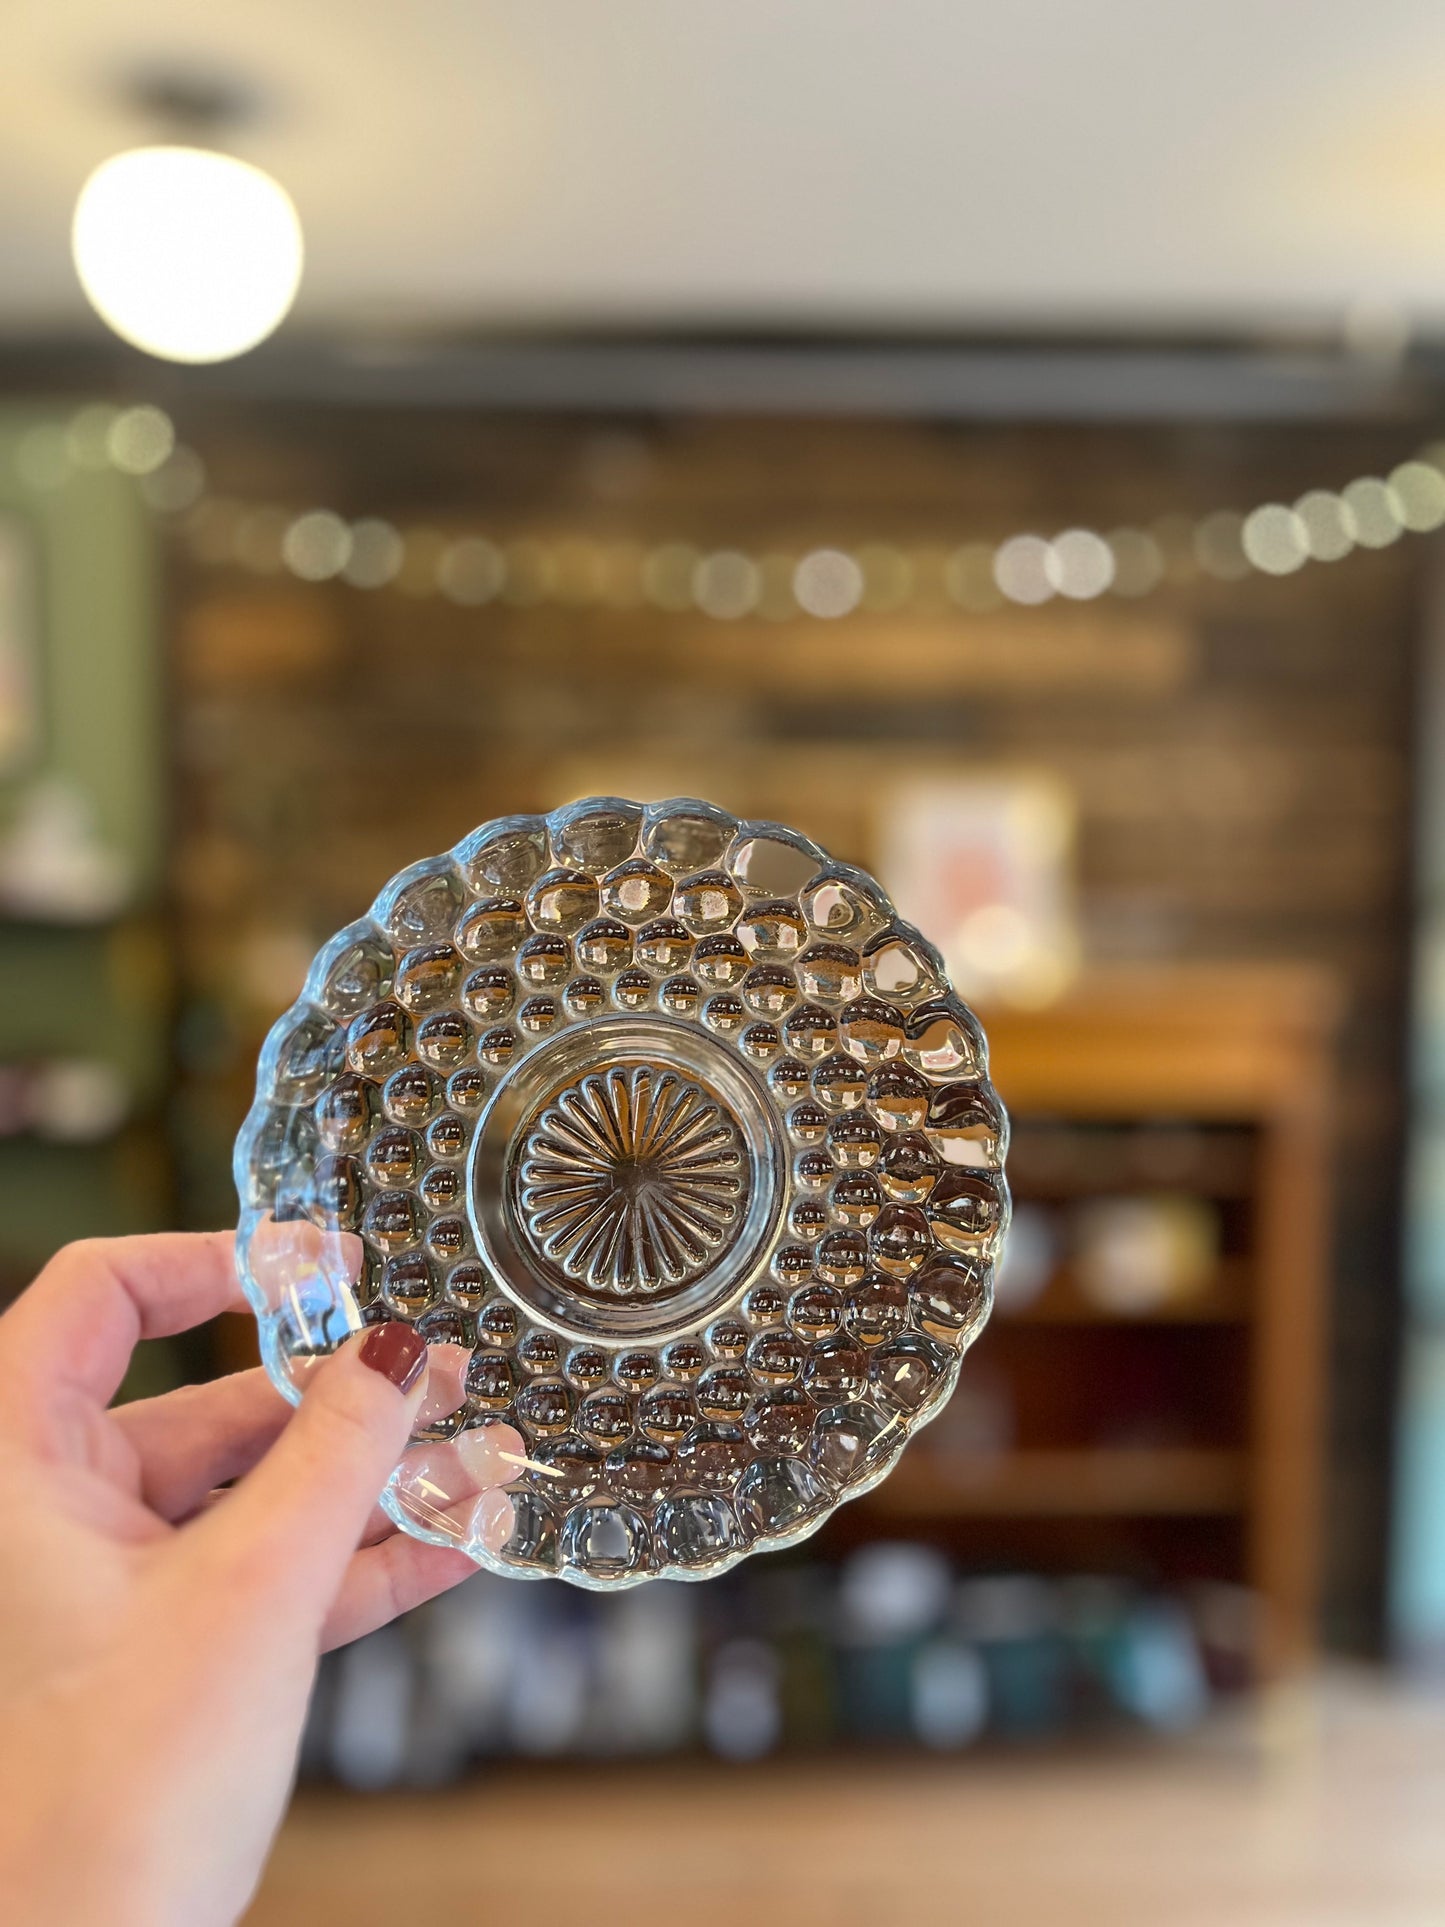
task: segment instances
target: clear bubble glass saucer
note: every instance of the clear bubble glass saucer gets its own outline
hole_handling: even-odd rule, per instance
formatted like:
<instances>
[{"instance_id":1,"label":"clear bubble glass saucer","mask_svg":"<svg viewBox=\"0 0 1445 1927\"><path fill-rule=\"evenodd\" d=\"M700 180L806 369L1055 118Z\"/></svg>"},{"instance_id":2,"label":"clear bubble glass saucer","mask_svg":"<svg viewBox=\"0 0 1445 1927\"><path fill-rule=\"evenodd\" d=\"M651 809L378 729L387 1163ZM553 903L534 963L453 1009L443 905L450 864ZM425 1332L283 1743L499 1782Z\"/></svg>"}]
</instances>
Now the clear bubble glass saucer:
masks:
<instances>
[{"instance_id":1,"label":"clear bubble glass saucer","mask_svg":"<svg viewBox=\"0 0 1445 1927\"><path fill-rule=\"evenodd\" d=\"M1005 1116L989 1081L978 1020L951 991L941 959L869 877L776 823L743 822L692 798L652 805L595 797L542 817L501 818L391 880L365 917L328 942L261 1053L255 1102L237 1142L238 1262L272 1380L294 1401L312 1363L368 1323L404 1318L429 1341L429 1389L418 1430L382 1497L397 1525L421 1539L461 1546L490 1570L602 1588L718 1574L749 1553L801 1540L841 1502L874 1487L954 1388L961 1356L986 1320L1007 1213Z\"/></svg>"}]
</instances>

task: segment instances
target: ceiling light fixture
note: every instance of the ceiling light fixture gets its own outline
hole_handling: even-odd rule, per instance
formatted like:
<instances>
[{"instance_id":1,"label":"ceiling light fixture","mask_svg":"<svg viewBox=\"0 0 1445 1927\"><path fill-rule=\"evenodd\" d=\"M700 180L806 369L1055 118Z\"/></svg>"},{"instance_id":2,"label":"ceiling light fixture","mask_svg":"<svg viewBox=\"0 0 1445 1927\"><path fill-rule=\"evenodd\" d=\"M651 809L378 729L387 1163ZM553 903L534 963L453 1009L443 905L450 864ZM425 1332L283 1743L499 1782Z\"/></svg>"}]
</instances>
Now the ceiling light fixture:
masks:
<instances>
[{"instance_id":1,"label":"ceiling light fixture","mask_svg":"<svg viewBox=\"0 0 1445 1927\"><path fill-rule=\"evenodd\" d=\"M122 338L153 356L182 363L211 363L244 354L272 333L293 304L302 273L303 241L299 218L286 189L262 170L229 155L193 146L142 147L112 156L92 173L79 196L72 229L73 255L82 287L102 319Z\"/></svg>"},{"instance_id":2,"label":"ceiling light fixture","mask_svg":"<svg viewBox=\"0 0 1445 1927\"><path fill-rule=\"evenodd\" d=\"M76 206L71 240L77 273L93 306L116 334L147 353L176 362L208 364L250 351L276 328L293 304L302 273L303 241L298 213L284 187L261 169L223 150L233 130L268 114L268 101L229 76L147 69L126 77L119 87L121 106L149 128L153 139L101 162L85 183Z\"/></svg>"}]
</instances>

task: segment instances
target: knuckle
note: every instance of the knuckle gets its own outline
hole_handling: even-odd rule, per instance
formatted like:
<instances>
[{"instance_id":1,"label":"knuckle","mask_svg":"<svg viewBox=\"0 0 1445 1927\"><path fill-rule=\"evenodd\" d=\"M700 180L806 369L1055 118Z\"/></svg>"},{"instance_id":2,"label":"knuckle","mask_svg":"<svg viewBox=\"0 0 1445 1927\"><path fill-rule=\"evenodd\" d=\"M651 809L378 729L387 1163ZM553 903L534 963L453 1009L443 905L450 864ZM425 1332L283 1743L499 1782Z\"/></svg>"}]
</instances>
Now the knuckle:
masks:
<instances>
[{"instance_id":1,"label":"knuckle","mask_svg":"<svg viewBox=\"0 0 1445 1927\"><path fill-rule=\"evenodd\" d=\"M97 1237L89 1237L67 1243L52 1257L39 1274L40 1279L48 1278L64 1283L76 1274L90 1272L98 1268L110 1269L112 1262L112 1249L116 1240Z\"/></svg>"}]
</instances>

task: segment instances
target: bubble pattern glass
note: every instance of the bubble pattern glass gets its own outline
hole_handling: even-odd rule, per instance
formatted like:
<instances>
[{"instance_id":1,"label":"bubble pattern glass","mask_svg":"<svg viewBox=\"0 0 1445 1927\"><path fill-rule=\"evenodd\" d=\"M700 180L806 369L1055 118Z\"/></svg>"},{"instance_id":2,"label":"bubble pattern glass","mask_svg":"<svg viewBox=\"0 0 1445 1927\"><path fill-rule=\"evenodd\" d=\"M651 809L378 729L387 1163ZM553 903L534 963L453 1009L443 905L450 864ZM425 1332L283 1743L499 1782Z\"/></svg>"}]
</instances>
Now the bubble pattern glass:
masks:
<instances>
[{"instance_id":1,"label":"bubble pattern glass","mask_svg":"<svg viewBox=\"0 0 1445 1927\"><path fill-rule=\"evenodd\" d=\"M402 874L315 958L300 1000L274 1026L260 1059L256 1100L237 1142L238 1263L272 1379L294 1401L311 1363L368 1323L403 1318L427 1337L434 1387L382 1503L401 1529L506 1573L611 1589L656 1576L698 1579L807 1535L841 1502L874 1487L955 1386L961 1357L986 1320L1009 1206L1003 1171L1007 1132L978 1021L950 989L941 958L869 877L779 824L740 821L703 801L592 798L542 817L501 818Z\"/></svg>"}]
</instances>

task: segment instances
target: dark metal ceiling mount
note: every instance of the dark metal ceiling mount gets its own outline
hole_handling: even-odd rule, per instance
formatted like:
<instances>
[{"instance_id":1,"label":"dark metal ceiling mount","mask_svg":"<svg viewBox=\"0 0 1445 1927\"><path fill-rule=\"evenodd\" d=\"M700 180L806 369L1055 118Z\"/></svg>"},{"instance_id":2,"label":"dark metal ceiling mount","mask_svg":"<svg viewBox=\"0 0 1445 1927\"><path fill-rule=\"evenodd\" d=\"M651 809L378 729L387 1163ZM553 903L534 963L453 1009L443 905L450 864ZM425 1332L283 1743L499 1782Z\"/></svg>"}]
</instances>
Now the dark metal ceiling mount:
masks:
<instances>
[{"instance_id":1,"label":"dark metal ceiling mount","mask_svg":"<svg viewBox=\"0 0 1445 1927\"><path fill-rule=\"evenodd\" d=\"M399 335L307 337L291 333L234 362L203 369L164 368L112 344L16 342L0 349L0 389L49 386L142 394L175 409L206 401L354 408L435 408L651 416L738 415L914 419L959 423L1270 424L1429 425L1445 407L1445 359L1421 352L1389 366L1324 342L1105 340L949 340L941 338L613 333L581 335L518 331L506 336L429 339Z\"/></svg>"}]
</instances>

